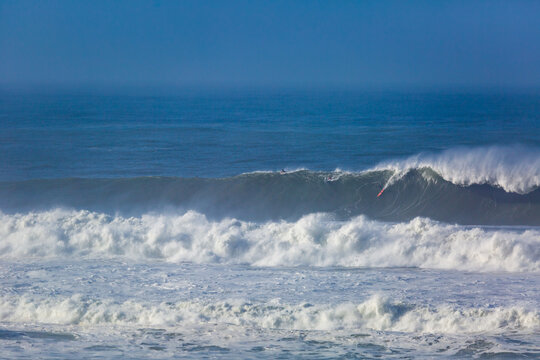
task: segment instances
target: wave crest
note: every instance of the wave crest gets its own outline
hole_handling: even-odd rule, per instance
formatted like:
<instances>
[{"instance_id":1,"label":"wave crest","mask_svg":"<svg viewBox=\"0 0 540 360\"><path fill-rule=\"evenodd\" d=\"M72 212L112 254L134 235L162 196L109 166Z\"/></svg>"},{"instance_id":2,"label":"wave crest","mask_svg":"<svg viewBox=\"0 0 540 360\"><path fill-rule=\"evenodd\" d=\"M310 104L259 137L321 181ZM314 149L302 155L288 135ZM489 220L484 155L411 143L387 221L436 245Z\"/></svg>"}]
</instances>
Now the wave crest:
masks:
<instances>
[{"instance_id":1,"label":"wave crest","mask_svg":"<svg viewBox=\"0 0 540 360\"><path fill-rule=\"evenodd\" d=\"M540 149L516 145L504 147L499 146L470 148L459 148L447 150L439 154L420 154L401 161L392 161L383 163L377 166L374 170L391 170L396 173L392 181L399 178L412 169L430 168L446 180L458 185L469 186L475 184L487 184L499 187L508 192L513 192L521 194L525 194L535 190L540 186Z\"/></svg>"}]
</instances>

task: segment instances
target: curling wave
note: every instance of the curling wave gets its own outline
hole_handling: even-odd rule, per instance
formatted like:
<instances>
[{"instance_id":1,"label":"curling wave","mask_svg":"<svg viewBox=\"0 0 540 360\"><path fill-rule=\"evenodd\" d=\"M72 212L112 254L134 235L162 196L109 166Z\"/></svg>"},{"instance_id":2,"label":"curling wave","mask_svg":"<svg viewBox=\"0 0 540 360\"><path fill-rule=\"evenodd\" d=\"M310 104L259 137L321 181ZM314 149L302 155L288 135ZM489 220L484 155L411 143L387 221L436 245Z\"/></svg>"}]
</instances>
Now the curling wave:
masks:
<instances>
[{"instance_id":1,"label":"curling wave","mask_svg":"<svg viewBox=\"0 0 540 360\"><path fill-rule=\"evenodd\" d=\"M536 190L540 185L540 149L516 145L503 147L499 146L471 148L462 148L450 149L438 154L419 154L401 161L392 161L383 163L377 166L375 170L390 170L394 172L391 182L395 181L411 170L416 169L429 168L444 179L454 184L466 186L477 184L485 184L501 188L508 192L523 194Z\"/></svg>"},{"instance_id":2,"label":"curling wave","mask_svg":"<svg viewBox=\"0 0 540 360\"><path fill-rule=\"evenodd\" d=\"M316 305L308 304L286 305L276 300L265 303L254 303L235 300L212 303L189 301L173 303L146 304L133 301L117 302L110 300L98 300L86 298L79 295L63 298L34 299L28 296L17 297L7 296L0 298L0 321L16 323L25 322L54 324L87 325L109 324L113 325L160 326L184 326L222 323L274 329L309 330L325 330L344 329L393 331L423 333L462 333L520 331L530 332L540 330L540 313L536 310L530 310L520 307L458 308L447 305L429 307L391 301L376 295L361 303L345 303L334 305Z\"/></svg>"},{"instance_id":3,"label":"curling wave","mask_svg":"<svg viewBox=\"0 0 540 360\"><path fill-rule=\"evenodd\" d=\"M285 221L256 223L229 218L218 221L208 219L205 215L192 211L181 214L147 214L137 217L110 216L100 212L58 210L12 215L0 213L0 259L18 259L34 257L70 257L110 258L123 257L138 260L162 260L172 262L188 261L198 263L237 263L258 266L301 266L394 267L412 267L485 271L540 271L540 230L531 228L525 229L468 227L444 224L425 218L419 218L403 223L383 223L358 216L346 221L337 221L332 215L321 213L307 215L294 222Z\"/></svg>"}]
</instances>

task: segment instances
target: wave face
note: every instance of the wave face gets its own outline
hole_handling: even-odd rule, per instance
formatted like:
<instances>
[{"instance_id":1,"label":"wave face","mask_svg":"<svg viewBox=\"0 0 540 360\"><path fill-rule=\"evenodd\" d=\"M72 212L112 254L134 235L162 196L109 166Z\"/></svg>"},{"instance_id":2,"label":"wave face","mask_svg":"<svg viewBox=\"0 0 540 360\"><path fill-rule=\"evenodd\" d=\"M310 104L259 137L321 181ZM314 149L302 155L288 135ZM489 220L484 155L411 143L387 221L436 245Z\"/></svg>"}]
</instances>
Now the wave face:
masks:
<instances>
[{"instance_id":1,"label":"wave face","mask_svg":"<svg viewBox=\"0 0 540 360\"><path fill-rule=\"evenodd\" d=\"M37 180L0 183L0 210L6 213L20 213L60 208L84 209L103 213L136 216L154 211L161 212L165 210L193 210L217 219L232 217L248 221L290 220L295 221L308 214L322 212L331 213L341 219L350 219L361 214L377 220L401 222L411 220L416 217L426 217L443 222L476 225L540 225L540 190L532 185L538 181L532 174L530 178L521 179L513 175L503 178L497 175L507 173L495 165L491 175L479 173L468 178L461 178L450 170L452 161L444 166L440 165L442 161L429 163L418 160L414 168L409 166L412 160L360 173L299 171L283 174L271 172L246 174L230 178L215 179L193 178L169 178L157 177L118 179L71 179ZM524 165L520 164L509 170L511 175ZM510 192L505 190L526 191L527 193ZM517 179L515 184L510 182L510 177ZM381 189L385 189L381 196L377 197Z\"/></svg>"},{"instance_id":2,"label":"wave face","mask_svg":"<svg viewBox=\"0 0 540 360\"><path fill-rule=\"evenodd\" d=\"M458 308L446 305L433 308L404 303L396 303L376 295L360 304L346 303L331 305L313 305L309 304L289 305L281 304L277 301L266 303L252 303L235 300L212 303L191 302L163 303L153 305L133 301L117 302L110 300L94 300L85 298L79 295L74 295L70 297L38 300L31 297L0 297L0 320L16 323L24 322L71 325L94 325L101 324L155 326L200 325L204 323L223 323L262 328L296 330L328 330L345 329L391 331L423 333L464 333L518 331L538 331L540 327L540 312L520 307Z\"/></svg>"},{"instance_id":3,"label":"wave face","mask_svg":"<svg viewBox=\"0 0 540 360\"><path fill-rule=\"evenodd\" d=\"M395 224L383 223L359 216L346 221L338 221L328 214L313 214L305 216L295 222L277 222L255 223L231 219L212 221L202 214L192 211L182 214L150 214L129 218L86 211L53 210L44 212L12 215L0 214L0 259L48 258L128 258L142 261L157 260L177 262L246 264L258 266L291 266L410 267L486 271L540 271L540 229L486 229L443 224L429 219L417 218L409 222Z\"/></svg>"}]
</instances>

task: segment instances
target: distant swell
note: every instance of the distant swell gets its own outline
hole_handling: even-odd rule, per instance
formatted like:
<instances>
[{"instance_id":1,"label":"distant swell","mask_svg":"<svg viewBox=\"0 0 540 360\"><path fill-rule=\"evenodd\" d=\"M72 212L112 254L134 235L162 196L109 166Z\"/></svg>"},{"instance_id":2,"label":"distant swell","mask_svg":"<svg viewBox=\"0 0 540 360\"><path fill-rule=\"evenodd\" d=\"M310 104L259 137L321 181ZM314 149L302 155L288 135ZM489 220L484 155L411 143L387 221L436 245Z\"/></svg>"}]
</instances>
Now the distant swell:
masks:
<instances>
[{"instance_id":1,"label":"distant swell","mask_svg":"<svg viewBox=\"0 0 540 360\"><path fill-rule=\"evenodd\" d=\"M376 296L358 304L346 303L335 305L314 305L308 304L286 305L274 300L267 303L254 303L237 301L210 303L192 301L186 302L151 304L138 303L133 301L120 302L88 299L78 295L66 298L53 298L38 300L28 297L0 297L0 320L4 322L23 322L57 324L92 325L102 324L146 326L181 326L185 327L207 323L217 324L221 323L275 329L306 330L325 330L344 329L393 331L423 333L461 333L517 331L524 332L538 331L540 327L540 313L520 307L456 308L449 306L427 307L395 302Z\"/></svg>"},{"instance_id":2,"label":"distant swell","mask_svg":"<svg viewBox=\"0 0 540 360\"><path fill-rule=\"evenodd\" d=\"M142 260L162 260L170 262L221 263L247 264L258 266L300 266L395 267L412 267L485 271L540 271L540 230L467 227L443 224L424 218L417 218L409 222L391 224L370 220L361 215L346 221L338 221L328 214L310 214L294 222L285 221L256 223L230 219L214 221L199 213L192 211L182 214L147 214L137 217L110 216L102 213L83 211L54 210L45 212L11 215L0 213L0 259L45 258L119 258Z\"/></svg>"}]
</instances>

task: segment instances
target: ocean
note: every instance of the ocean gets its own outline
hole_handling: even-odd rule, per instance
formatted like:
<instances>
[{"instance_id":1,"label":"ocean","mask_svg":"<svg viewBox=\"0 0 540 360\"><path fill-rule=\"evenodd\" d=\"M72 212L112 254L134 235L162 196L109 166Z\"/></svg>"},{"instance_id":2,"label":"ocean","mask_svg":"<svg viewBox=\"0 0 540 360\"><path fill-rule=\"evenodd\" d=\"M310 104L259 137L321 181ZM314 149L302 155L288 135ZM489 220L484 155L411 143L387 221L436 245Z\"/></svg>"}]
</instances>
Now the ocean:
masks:
<instances>
[{"instance_id":1,"label":"ocean","mask_svg":"<svg viewBox=\"0 0 540 360\"><path fill-rule=\"evenodd\" d=\"M0 96L0 358L70 358L321 359L540 358L540 91L434 90L357 91L353 90L178 90L135 92L84 90L3 90Z\"/></svg>"}]
</instances>

